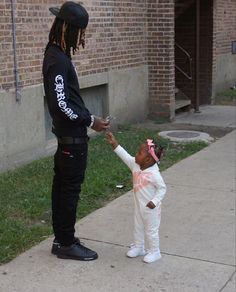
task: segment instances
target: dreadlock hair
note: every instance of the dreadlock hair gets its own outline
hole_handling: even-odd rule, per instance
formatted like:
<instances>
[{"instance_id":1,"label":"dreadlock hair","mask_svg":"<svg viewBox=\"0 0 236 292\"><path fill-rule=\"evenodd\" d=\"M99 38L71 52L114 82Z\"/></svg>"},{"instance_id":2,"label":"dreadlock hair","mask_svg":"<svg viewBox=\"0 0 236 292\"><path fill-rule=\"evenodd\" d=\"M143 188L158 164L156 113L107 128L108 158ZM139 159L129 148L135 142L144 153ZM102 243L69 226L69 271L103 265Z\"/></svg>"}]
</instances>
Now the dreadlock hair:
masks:
<instances>
[{"instance_id":1,"label":"dreadlock hair","mask_svg":"<svg viewBox=\"0 0 236 292\"><path fill-rule=\"evenodd\" d=\"M78 48L77 44L78 42L78 37L80 37L80 40L83 47L84 47L84 43L81 39L82 35L82 30L79 28L60 19L56 17L53 24L49 34L49 42L47 46L45 52L49 46L54 43L60 46L64 45L63 49L64 49L67 56L71 59L71 49L72 49L73 56ZM65 28L64 32L63 28ZM64 44L63 42L64 39Z\"/></svg>"}]
</instances>

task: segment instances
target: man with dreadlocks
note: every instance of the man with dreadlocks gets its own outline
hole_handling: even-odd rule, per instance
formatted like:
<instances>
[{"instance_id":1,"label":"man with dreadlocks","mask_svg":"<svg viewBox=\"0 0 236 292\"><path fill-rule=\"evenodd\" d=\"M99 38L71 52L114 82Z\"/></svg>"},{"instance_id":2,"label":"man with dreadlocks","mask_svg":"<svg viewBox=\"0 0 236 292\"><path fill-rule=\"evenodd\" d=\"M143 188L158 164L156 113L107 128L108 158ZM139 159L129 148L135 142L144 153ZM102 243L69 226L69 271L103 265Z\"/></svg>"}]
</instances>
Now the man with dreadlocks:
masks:
<instances>
[{"instance_id":1,"label":"man with dreadlocks","mask_svg":"<svg viewBox=\"0 0 236 292\"><path fill-rule=\"evenodd\" d=\"M54 7L49 9L56 17L49 34L49 41L46 47L43 65L43 77L45 94L53 125L52 132L56 135L58 142L58 147L54 157L54 175L52 187L52 219L53 229L55 237L53 243L51 252L60 258L82 260L95 260L98 256L96 252L82 245L77 237L74 236L75 231L74 227L76 220L76 213L78 201L86 167L88 142L87 126L99 132L109 127L107 120L91 115L81 98L79 84L76 72L71 60L71 52L74 54L81 44L84 49L85 43L84 38L89 16L83 5L70 1L63 3L60 9Z\"/></svg>"}]
</instances>

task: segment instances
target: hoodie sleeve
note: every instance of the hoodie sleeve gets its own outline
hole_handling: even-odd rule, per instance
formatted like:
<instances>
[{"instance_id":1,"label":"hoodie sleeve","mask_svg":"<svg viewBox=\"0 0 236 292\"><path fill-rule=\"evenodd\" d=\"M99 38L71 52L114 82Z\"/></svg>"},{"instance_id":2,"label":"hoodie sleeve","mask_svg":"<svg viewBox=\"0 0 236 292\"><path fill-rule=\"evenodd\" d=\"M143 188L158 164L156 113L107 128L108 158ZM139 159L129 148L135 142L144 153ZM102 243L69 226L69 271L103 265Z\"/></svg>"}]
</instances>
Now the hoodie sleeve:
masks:
<instances>
[{"instance_id":1,"label":"hoodie sleeve","mask_svg":"<svg viewBox=\"0 0 236 292\"><path fill-rule=\"evenodd\" d=\"M161 202L165 195L166 191L166 186L164 181L159 171L155 176L153 182L156 188L156 192L154 198L151 200L154 204L156 206Z\"/></svg>"},{"instance_id":2,"label":"hoodie sleeve","mask_svg":"<svg viewBox=\"0 0 236 292\"><path fill-rule=\"evenodd\" d=\"M49 98L50 108L54 114L62 119L69 120L72 122L80 124L84 124L89 127L91 123L91 115L87 108L86 108L84 104L80 106L71 100L69 96L68 83L69 82L68 77L68 70L69 66L63 59L55 63L50 66L48 73L46 77L47 79Z\"/></svg>"}]
</instances>

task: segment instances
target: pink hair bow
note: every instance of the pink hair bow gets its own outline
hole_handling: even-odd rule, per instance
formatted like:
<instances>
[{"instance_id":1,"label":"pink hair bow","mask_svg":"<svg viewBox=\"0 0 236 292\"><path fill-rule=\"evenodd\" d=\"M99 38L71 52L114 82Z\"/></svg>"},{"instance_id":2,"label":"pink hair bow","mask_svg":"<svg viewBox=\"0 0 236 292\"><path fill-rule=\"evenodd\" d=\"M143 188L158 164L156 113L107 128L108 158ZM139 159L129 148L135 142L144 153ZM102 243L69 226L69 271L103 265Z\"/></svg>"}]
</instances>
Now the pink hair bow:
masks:
<instances>
[{"instance_id":1,"label":"pink hair bow","mask_svg":"<svg viewBox=\"0 0 236 292\"><path fill-rule=\"evenodd\" d=\"M148 153L153 157L156 162L160 161L159 160L155 153L154 146L155 148L155 144L154 144L152 139L147 139Z\"/></svg>"}]
</instances>

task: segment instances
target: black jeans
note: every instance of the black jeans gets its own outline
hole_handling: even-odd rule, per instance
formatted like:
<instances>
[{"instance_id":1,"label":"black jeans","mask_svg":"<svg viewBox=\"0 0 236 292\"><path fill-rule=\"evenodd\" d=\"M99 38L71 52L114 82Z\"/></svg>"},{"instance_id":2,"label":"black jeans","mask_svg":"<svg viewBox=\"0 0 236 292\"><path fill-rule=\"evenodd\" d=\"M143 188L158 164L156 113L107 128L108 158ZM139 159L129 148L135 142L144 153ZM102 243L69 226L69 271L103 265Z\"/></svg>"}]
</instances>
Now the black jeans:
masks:
<instances>
[{"instance_id":1,"label":"black jeans","mask_svg":"<svg viewBox=\"0 0 236 292\"><path fill-rule=\"evenodd\" d=\"M74 238L77 206L81 189L81 185L84 181L84 177L87 161L88 143L82 143L84 144L63 145L59 144L56 152L54 156L54 175L52 189L52 217L53 229L55 237L62 245L69 245L74 242Z\"/></svg>"}]
</instances>

